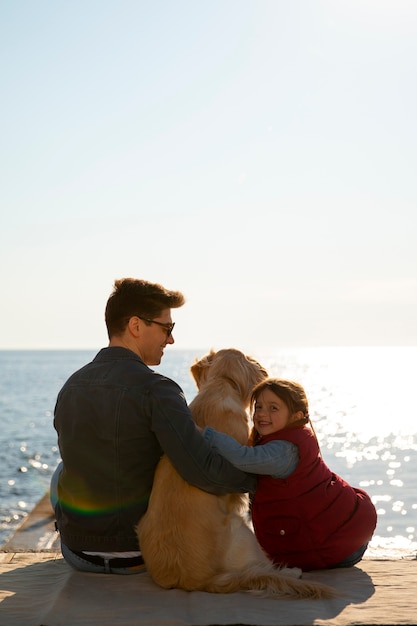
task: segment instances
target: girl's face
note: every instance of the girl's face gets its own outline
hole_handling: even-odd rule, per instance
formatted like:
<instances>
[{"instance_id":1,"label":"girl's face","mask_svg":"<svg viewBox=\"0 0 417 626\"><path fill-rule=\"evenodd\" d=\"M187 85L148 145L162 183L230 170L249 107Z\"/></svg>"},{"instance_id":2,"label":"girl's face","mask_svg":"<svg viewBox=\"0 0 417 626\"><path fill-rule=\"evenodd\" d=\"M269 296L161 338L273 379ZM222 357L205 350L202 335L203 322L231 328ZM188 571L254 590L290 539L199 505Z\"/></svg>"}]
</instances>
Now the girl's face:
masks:
<instances>
[{"instance_id":1,"label":"girl's face","mask_svg":"<svg viewBox=\"0 0 417 626\"><path fill-rule=\"evenodd\" d=\"M265 436L278 431L284 428L292 421L289 409L285 403L274 393L269 389L264 389L259 394L255 402L253 419L255 428L260 436Z\"/></svg>"}]
</instances>

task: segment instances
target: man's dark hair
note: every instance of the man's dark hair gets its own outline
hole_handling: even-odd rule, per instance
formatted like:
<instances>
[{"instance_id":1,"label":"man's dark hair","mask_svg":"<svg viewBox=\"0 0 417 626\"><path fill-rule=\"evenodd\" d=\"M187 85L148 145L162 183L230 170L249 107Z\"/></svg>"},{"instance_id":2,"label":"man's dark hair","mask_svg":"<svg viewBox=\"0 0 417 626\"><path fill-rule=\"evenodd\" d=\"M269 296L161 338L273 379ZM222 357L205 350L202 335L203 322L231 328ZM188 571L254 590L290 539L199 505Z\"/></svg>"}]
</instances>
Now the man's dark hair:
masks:
<instances>
[{"instance_id":1,"label":"man's dark hair","mask_svg":"<svg viewBox=\"0 0 417 626\"><path fill-rule=\"evenodd\" d=\"M129 278L123 278L115 280L113 291L108 299L105 311L105 320L109 339L113 336L121 334L125 329L129 319L134 316L142 317L152 319L158 317L164 309L181 307L185 302L185 298L181 292L168 290L158 284L139 279Z\"/></svg>"}]
</instances>

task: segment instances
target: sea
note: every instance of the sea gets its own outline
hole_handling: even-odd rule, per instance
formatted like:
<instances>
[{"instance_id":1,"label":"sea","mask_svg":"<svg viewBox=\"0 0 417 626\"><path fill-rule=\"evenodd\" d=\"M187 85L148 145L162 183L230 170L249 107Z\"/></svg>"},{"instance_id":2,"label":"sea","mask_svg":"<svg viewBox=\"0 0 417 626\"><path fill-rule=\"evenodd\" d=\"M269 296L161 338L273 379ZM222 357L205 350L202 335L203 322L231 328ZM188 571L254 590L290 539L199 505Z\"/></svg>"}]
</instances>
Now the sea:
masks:
<instances>
[{"instance_id":1,"label":"sea","mask_svg":"<svg viewBox=\"0 0 417 626\"><path fill-rule=\"evenodd\" d=\"M322 455L328 466L352 485L363 488L370 494L378 513L377 527L368 550L369 555L384 558L417 558L417 401L416 396L417 346L400 347L365 347L279 348L252 354L272 375L297 381L304 386L309 400L310 416L319 441ZM3 351L0 357L0 546L8 539L48 489L51 476L60 459L56 432L53 426L53 411L58 392L69 375L92 359L99 350ZM175 380L183 389L189 403L197 390L189 370L193 362L209 351L204 349L184 350L167 348L161 364L154 369Z\"/></svg>"}]
</instances>

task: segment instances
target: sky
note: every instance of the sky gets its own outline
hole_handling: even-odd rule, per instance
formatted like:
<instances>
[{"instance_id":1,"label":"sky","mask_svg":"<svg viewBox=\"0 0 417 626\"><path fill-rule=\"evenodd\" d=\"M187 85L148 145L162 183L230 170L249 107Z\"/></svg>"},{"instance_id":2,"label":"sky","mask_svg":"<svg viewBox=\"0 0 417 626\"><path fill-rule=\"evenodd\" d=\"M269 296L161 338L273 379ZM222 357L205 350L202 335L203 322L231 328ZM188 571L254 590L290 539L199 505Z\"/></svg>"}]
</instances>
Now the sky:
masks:
<instances>
[{"instance_id":1,"label":"sky","mask_svg":"<svg viewBox=\"0 0 417 626\"><path fill-rule=\"evenodd\" d=\"M187 304L173 312L175 348L232 347L251 351L284 346L417 345L417 2L411 0L73 0L0 0L0 266L1 270L0 349L98 349L108 344L103 312L115 279L132 275L184 292Z\"/></svg>"}]
</instances>

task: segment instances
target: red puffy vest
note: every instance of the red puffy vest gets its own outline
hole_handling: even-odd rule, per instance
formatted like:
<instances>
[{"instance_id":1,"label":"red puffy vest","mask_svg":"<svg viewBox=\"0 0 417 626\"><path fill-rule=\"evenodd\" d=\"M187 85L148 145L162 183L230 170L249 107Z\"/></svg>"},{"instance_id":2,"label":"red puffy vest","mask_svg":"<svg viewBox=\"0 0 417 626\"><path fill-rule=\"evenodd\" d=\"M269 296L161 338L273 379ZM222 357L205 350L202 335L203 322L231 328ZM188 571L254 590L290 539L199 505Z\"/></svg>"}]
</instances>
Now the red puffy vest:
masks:
<instances>
[{"instance_id":1,"label":"red puffy vest","mask_svg":"<svg viewBox=\"0 0 417 626\"><path fill-rule=\"evenodd\" d=\"M298 446L300 460L296 470L287 479L275 479L270 476L259 476L257 489L252 504L252 516L255 533L260 544L275 563L308 570L332 567L350 555L370 540L376 525L376 511L369 497L363 490L352 487L329 469L320 456L317 442L310 428L302 426L284 429L261 439L259 446L272 440L281 439L292 442Z\"/></svg>"}]
</instances>

